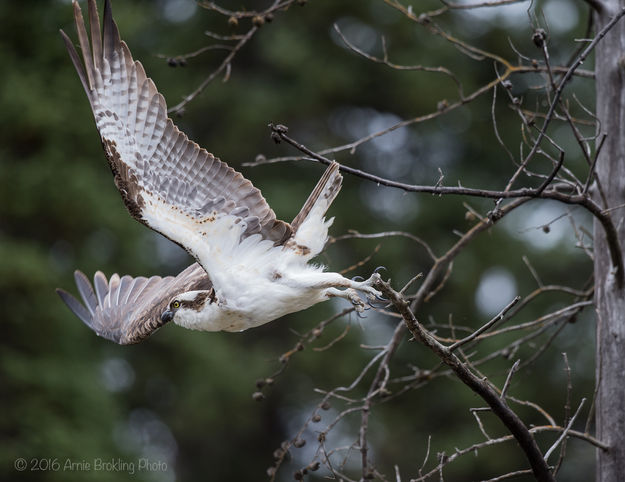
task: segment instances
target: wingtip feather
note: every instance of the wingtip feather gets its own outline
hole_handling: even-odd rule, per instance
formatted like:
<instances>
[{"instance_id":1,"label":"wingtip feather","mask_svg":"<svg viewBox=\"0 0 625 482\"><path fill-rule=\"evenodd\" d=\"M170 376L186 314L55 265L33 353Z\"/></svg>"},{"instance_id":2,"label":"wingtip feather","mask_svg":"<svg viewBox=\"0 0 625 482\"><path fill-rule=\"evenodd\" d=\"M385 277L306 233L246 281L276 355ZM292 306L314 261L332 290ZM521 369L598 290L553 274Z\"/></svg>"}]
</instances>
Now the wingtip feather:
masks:
<instances>
[{"instance_id":1,"label":"wingtip feather","mask_svg":"<svg viewBox=\"0 0 625 482\"><path fill-rule=\"evenodd\" d=\"M102 65L102 41L101 37L99 17L95 0L89 0L88 5L88 12L92 47L93 61L95 68L101 69Z\"/></svg>"},{"instance_id":2,"label":"wingtip feather","mask_svg":"<svg viewBox=\"0 0 625 482\"><path fill-rule=\"evenodd\" d=\"M91 57L90 47L87 33L82 11L78 3L74 0L73 3L75 24L80 46L82 52L89 88L91 90L93 90L94 84L94 68L93 61Z\"/></svg>"},{"instance_id":3,"label":"wingtip feather","mask_svg":"<svg viewBox=\"0 0 625 482\"><path fill-rule=\"evenodd\" d=\"M85 74L85 69L84 69L79 56L73 43L67 34L61 29L60 32L73 64L77 72L82 85L89 99L91 100L91 91L88 80Z\"/></svg>"},{"instance_id":4,"label":"wingtip feather","mask_svg":"<svg viewBox=\"0 0 625 482\"><path fill-rule=\"evenodd\" d=\"M111 1L106 0L104 7L103 28L104 58L110 58L117 49L121 41L120 38L117 26L113 18L112 12Z\"/></svg>"},{"instance_id":5,"label":"wingtip feather","mask_svg":"<svg viewBox=\"0 0 625 482\"><path fill-rule=\"evenodd\" d=\"M92 316L88 311L75 297L65 290L60 288L56 288L56 292L62 300L68 307L84 324L93 329L92 324Z\"/></svg>"},{"instance_id":6,"label":"wingtip feather","mask_svg":"<svg viewBox=\"0 0 625 482\"><path fill-rule=\"evenodd\" d=\"M108 281L106 277L102 271L97 271L94 275L94 284L96 295L98 300L98 304L102 306L104 303L105 298L108 292Z\"/></svg>"},{"instance_id":7,"label":"wingtip feather","mask_svg":"<svg viewBox=\"0 0 625 482\"><path fill-rule=\"evenodd\" d=\"M78 270L74 271L74 278L79 292L87 309L89 310L92 316L93 316L97 307L97 300L91 284L89 280L85 274Z\"/></svg>"},{"instance_id":8,"label":"wingtip feather","mask_svg":"<svg viewBox=\"0 0 625 482\"><path fill-rule=\"evenodd\" d=\"M72 3L73 8L75 17L76 19L78 15L82 17L82 12L79 3L75 0L73 0Z\"/></svg>"}]
</instances>

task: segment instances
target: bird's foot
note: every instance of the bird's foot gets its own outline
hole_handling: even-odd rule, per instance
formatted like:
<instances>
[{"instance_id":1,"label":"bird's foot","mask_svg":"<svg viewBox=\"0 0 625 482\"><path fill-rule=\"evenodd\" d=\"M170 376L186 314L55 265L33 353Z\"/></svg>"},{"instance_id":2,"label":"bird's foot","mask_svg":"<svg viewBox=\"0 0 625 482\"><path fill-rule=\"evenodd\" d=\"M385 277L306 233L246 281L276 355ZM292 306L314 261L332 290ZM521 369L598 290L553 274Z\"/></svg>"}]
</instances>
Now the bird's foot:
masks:
<instances>
[{"instance_id":1,"label":"bird's foot","mask_svg":"<svg viewBox=\"0 0 625 482\"><path fill-rule=\"evenodd\" d=\"M378 267L367 280L363 281L354 282L352 288L365 294L369 305L371 306L378 301L387 302L389 301L381 295L383 294L373 286L382 279L379 273L380 269L386 269L383 267Z\"/></svg>"},{"instance_id":2,"label":"bird's foot","mask_svg":"<svg viewBox=\"0 0 625 482\"><path fill-rule=\"evenodd\" d=\"M340 290L336 288L330 288L326 290L326 295L329 297L338 297L343 298L347 300L353 305L356 312L360 317L364 317L363 314L366 311L370 309L370 307L360 296L356 289L352 288L347 288L343 290Z\"/></svg>"},{"instance_id":3,"label":"bird's foot","mask_svg":"<svg viewBox=\"0 0 625 482\"><path fill-rule=\"evenodd\" d=\"M345 292L347 298L353 305L358 316L363 317L363 313L370 308L361 298L356 290L349 288L343 291Z\"/></svg>"}]
</instances>

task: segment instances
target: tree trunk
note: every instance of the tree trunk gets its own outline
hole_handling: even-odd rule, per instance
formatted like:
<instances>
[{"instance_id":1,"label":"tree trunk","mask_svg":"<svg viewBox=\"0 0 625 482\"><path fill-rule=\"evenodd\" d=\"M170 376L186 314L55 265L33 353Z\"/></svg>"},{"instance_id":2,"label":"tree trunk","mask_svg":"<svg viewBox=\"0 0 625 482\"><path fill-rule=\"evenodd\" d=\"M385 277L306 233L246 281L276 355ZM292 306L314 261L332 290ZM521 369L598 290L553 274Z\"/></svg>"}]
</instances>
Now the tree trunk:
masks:
<instances>
[{"instance_id":1,"label":"tree trunk","mask_svg":"<svg viewBox=\"0 0 625 482\"><path fill-rule=\"evenodd\" d=\"M596 372L598 387L596 406L596 423L597 437L611 448L607 451L598 450L596 476L598 482L618 481L625 479L625 291L616 281L604 232L600 224L595 221L594 230L594 254L595 296L598 315L596 347ZM619 21L598 46L596 52L596 79L597 113L601 128L600 136L607 135L596 166L597 176L609 207L622 206L625 202L625 22ZM602 8L596 15L597 32L607 23L616 11L625 6L625 0L601 0ZM617 229L621 247L625 238L625 208L617 208L610 213ZM597 196L596 201L603 206L602 200Z\"/></svg>"}]
</instances>

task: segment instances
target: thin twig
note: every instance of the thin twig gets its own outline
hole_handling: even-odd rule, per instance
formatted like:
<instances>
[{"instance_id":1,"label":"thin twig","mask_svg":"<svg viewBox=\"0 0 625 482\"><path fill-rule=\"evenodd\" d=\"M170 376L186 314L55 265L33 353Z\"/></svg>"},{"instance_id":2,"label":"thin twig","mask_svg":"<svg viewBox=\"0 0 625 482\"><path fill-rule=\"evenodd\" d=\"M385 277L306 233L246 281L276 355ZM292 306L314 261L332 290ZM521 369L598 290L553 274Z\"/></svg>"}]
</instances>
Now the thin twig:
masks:
<instances>
[{"instance_id":1,"label":"thin twig","mask_svg":"<svg viewBox=\"0 0 625 482\"><path fill-rule=\"evenodd\" d=\"M483 333L489 329L498 322L503 319L506 313L520 301L521 297L517 296L493 318L488 322L474 332L470 335L456 342L447 348L451 352L452 352L459 347L473 340Z\"/></svg>"},{"instance_id":2,"label":"thin twig","mask_svg":"<svg viewBox=\"0 0 625 482\"><path fill-rule=\"evenodd\" d=\"M587 399L583 398L580 403L575 413L571 419L565 430L562 432L560 436L552 446L547 451L544 456L544 460L547 461L549 457L557 447L564 439L568 435L571 428L582 408L586 400Z\"/></svg>"},{"instance_id":3,"label":"thin twig","mask_svg":"<svg viewBox=\"0 0 625 482\"><path fill-rule=\"evenodd\" d=\"M509 371L503 387L501 391L501 398L505 399L508 391L513 374L517 371L518 368L520 363L520 358L519 360L518 358Z\"/></svg>"}]
</instances>

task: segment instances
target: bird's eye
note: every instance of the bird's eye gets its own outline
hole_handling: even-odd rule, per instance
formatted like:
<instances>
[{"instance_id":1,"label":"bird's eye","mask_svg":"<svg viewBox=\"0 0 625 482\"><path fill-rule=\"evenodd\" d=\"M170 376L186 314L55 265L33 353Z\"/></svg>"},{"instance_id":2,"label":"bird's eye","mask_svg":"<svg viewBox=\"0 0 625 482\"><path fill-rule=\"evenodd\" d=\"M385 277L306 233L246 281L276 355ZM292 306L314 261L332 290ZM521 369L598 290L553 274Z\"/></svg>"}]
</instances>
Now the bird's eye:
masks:
<instances>
[{"instance_id":1,"label":"bird's eye","mask_svg":"<svg viewBox=\"0 0 625 482\"><path fill-rule=\"evenodd\" d=\"M171 307L174 309L178 309L180 306L180 302L176 300L172 302Z\"/></svg>"}]
</instances>

